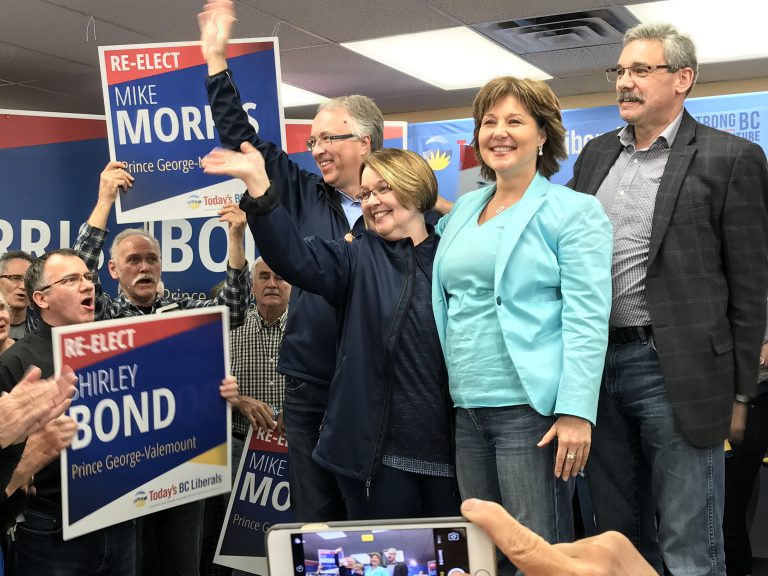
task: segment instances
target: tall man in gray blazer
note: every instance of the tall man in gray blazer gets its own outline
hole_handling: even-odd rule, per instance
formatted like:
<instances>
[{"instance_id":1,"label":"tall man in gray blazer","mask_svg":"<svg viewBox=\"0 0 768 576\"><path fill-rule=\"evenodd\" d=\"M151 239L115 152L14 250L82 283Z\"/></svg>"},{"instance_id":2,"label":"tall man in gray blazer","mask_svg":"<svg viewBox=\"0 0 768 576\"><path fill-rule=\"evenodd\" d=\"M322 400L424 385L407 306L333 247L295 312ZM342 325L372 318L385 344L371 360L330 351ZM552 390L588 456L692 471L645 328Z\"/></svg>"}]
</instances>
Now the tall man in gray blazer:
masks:
<instances>
[{"instance_id":1,"label":"tall man in gray blazer","mask_svg":"<svg viewBox=\"0 0 768 576\"><path fill-rule=\"evenodd\" d=\"M729 435L737 440L745 425L747 404L755 394L768 284L766 260L768 221L768 169L764 152L752 142L699 124L683 107L697 77L697 59L693 42L668 24L641 24L627 31L617 67L608 70L609 81L615 79L619 111L628 126L590 141L575 164L571 188L598 196L614 229L613 295L608 348L588 475L599 531L619 530L631 539L651 564L661 571L662 560L673 575L725 574L722 531L724 476L723 442Z\"/></svg>"}]
</instances>

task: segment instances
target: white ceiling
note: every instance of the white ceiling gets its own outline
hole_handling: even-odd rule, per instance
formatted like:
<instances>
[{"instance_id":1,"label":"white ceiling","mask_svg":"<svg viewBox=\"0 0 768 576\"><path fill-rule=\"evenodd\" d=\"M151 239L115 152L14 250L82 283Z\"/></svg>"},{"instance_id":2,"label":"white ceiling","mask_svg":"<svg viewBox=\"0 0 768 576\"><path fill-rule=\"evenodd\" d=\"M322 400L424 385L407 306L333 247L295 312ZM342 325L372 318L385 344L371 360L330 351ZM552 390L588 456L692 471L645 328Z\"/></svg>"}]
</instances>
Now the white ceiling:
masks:
<instances>
[{"instance_id":1,"label":"white ceiling","mask_svg":"<svg viewBox=\"0 0 768 576\"><path fill-rule=\"evenodd\" d=\"M476 90L444 91L345 49L338 43L456 26L554 15L635 4L634 0L236 0L238 19L234 36L241 38L279 36L283 81L329 97L362 92L375 99L386 115L469 105ZM196 17L203 0L0 0L0 108L95 114L103 114L97 46L196 40L198 36ZM609 44L587 45L528 54L523 57L555 77L549 83L559 96L611 92L602 70L615 64L620 50L619 42ZM702 65L699 82L751 79L768 75L768 58L749 62ZM311 117L316 107L288 108L285 115L295 118Z\"/></svg>"}]
</instances>

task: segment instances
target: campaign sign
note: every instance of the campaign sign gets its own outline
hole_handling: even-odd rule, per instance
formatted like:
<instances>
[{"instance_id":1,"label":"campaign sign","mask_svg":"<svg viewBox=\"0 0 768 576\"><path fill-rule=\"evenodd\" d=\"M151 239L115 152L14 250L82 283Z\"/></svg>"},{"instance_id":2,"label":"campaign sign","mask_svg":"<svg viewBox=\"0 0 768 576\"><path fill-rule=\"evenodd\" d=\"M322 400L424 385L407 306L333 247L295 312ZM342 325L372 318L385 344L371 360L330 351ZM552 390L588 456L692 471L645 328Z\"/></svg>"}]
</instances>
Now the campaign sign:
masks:
<instances>
[{"instance_id":1,"label":"campaign sign","mask_svg":"<svg viewBox=\"0 0 768 576\"><path fill-rule=\"evenodd\" d=\"M228 314L226 306L82 324L52 329L56 374L67 364L77 373L77 391L68 414L79 424L71 446L61 455L63 534L65 540L127 520L229 491L231 486L230 457L231 410L219 392L219 387L228 370Z\"/></svg>"},{"instance_id":2,"label":"campaign sign","mask_svg":"<svg viewBox=\"0 0 768 576\"><path fill-rule=\"evenodd\" d=\"M202 172L201 159L219 143L204 85L208 71L198 43L165 43L155 44L99 47L102 82L111 159L128 163L127 170L136 178L133 186L128 192L119 195L116 205L117 223L211 217L228 201L238 202L244 187L239 180L226 177L213 177ZM280 80L279 51L276 38L232 40L227 51L228 64L238 78L238 86L244 97L243 107L251 123L262 138L281 146L284 141L283 114L279 93Z\"/></svg>"},{"instance_id":3,"label":"campaign sign","mask_svg":"<svg viewBox=\"0 0 768 576\"><path fill-rule=\"evenodd\" d=\"M268 575L265 544L265 533L274 524L292 522L293 516L290 506L290 491L288 477L287 443L284 435L276 435L271 431L260 428L255 431L251 428L246 439L246 448L241 459L218 544L214 563L255 574Z\"/></svg>"}]
</instances>

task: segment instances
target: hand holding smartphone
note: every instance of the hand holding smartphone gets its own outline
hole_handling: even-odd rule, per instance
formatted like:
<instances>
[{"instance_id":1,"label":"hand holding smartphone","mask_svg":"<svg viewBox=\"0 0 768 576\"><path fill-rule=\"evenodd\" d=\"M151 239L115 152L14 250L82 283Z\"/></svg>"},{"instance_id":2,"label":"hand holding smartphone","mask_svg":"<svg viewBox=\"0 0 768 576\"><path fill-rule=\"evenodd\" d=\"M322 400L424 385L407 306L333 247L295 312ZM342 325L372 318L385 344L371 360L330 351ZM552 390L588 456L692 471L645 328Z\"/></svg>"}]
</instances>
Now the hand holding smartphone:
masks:
<instances>
[{"instance_id":1,"label":"hand holding smartphone","mask_svg":"<svg viewBox=\"0 0 768 576\"><path fill-rule=\"evenodd\" d=\"M386 520L365 522L340 522L325 524L284 524L272 526L266 537L269 572L271 576L408 576L457 576L465 573L475 576L496 576L496 559L494 545L482 529L461 518Z\"/></svg>"}]
</instances>

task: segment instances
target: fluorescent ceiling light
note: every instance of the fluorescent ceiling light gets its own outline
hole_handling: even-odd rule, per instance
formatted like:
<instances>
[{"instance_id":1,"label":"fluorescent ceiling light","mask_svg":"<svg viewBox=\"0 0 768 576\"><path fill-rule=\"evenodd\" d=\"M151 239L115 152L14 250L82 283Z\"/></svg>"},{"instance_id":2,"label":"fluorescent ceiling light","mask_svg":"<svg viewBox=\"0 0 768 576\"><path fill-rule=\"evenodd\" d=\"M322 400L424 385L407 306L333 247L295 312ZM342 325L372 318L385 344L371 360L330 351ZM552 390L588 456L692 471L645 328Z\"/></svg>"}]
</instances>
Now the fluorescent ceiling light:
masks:
<instances>
[{"instance_id":1,"label":"fluorescent ceiling light","mask_svg":"<svg viewBox=\"0 0 768 576\"><path fill-rule=\"evenodd\" d=\"M326 97L282 82L281 87L281 98L283 108L301 106L320 104L329 100Z\"/></svg>"},{"instance_id":2,"label":"fluorescent ceiling light","mask_svg":"<svg viewBox=\"0 0 768 576\"><path fill-rule=\"evenodd\" d=\"M699 63L745 60L766 57L768 53L768 44L765 40L765 24L768 19L768 2L751 0L729 0L717 8L712 4L713 10L705 9L707 3L700 0L669 0L626 6L641 22L667 22L673 24L681 31L690 35L696 44Z\"/></svg>"},{"instance_id":3,"label":"fluorescent ceiling light","mask_svg":"<svg viewBox=\"0 0 768 576\"><path fill-rule=\"evenodd\" d=\"M346 43L341 45L362 55L445 90L473 88L481 86L493 77L507 75L544 80L552 77L467 27L453 28Z\"/></svg>"},{"instance_id":4,"label":"fluorescent ceiling light","mask_svg":"<svg viewBox=\"0 0 768 576\"><path fill-rule=\"evenodd\" d=\"M346 536L345 532L341 531L326 531L324 532L320 531L315 534L321 538L325 540L332 540L336 539L345 538Z\"/></svg>"}]
</instances>

